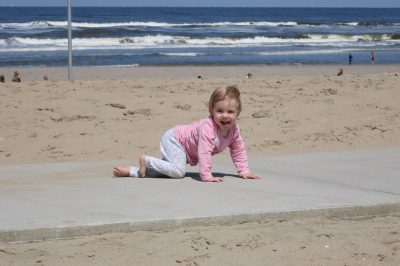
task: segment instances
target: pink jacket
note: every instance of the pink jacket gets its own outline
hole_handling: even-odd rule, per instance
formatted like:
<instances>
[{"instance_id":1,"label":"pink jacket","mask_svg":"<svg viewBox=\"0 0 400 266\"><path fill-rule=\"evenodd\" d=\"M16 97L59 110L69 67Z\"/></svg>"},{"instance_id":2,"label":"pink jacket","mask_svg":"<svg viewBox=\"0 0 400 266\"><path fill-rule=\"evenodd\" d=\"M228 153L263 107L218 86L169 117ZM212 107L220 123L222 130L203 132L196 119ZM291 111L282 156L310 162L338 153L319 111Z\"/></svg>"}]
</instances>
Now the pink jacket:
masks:
<instances>
[{"instance_id":1,"label":"pink jacket","mask_svg":"<svg viewBox=\"0 0 400 266\"><path fill-rule=\"evenodd\" d=\"M217 126L213 120L212 116L209 117L188 125L182 125L176 126L173 130L175 137L179 140L186 152L187 162L193 166L199 164L199 171L201 179L205 181L212 177L211 171L212 163L211 156L223 152L228 146L230 149L231 157L239 175L245 174L250 172L248 166L246 151L244 143L240 135L240 130L237 124L232 127L226 137L222 136L219 131Z\"/></svg>"}]
</instances>

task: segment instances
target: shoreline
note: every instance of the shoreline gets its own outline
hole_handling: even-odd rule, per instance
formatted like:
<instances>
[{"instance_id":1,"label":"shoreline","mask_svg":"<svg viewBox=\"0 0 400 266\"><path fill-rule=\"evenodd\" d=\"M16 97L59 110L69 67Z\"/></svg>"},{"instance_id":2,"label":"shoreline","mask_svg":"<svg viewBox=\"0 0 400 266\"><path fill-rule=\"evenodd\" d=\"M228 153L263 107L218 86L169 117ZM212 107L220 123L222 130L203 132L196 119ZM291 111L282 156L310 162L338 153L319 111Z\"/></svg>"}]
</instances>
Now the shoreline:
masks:
<instances>
[{"instance_id":1,"label":"shoreline","mask_svg":"<svg viewBox=\"0 0 400 266\"><path fill-rule=\"evenodd\" d=\"M79 67L73 67L73 80L109 80L122 79L126 80L149 79L177 79L198 78L200 75L202 79L213 78L241 78L245 77L247 73L251 73L254 77L322 76L335 76L341 67L344 71L344 75L349 75L374 74L386 72L398 72L400 68L400 64L377 64L373 65L367 64L350 65L340 64L316 64L312 65L211 65L185 65L163 66L101 66ZM20 72L22 81L35 81L42 80L44 75L47 75L50 81L60 81L68 79L68 67L33 67L0 67L0 74L5 76L6 82L10 82L13 72L16 70Z\"/></svg>"}]
</instances>

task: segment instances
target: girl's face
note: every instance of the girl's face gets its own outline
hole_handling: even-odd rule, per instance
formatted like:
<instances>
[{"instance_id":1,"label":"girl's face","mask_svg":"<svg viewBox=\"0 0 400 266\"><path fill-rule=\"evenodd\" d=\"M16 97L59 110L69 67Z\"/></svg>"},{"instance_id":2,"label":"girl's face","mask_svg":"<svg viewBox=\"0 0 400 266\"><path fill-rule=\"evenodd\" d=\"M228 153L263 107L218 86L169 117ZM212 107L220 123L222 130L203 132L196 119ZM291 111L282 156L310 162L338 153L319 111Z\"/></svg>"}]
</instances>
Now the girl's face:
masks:
<instances>
[{"instance_id":1,"label":"girl's face","mask_svg":"<svg viewBox=\"0 0 400 266\"><path fill-rule=\"evenodd\" d=\"M235 125L235 122L240 113L238 109L238 103L236 99L231 99L227 98L227 99L220 101L216 102L214 106L211 111L211 115L212 115L215 123L216 123L222 134L222 135L226 136L231 128Z\"/></svg>"}]
</instances>

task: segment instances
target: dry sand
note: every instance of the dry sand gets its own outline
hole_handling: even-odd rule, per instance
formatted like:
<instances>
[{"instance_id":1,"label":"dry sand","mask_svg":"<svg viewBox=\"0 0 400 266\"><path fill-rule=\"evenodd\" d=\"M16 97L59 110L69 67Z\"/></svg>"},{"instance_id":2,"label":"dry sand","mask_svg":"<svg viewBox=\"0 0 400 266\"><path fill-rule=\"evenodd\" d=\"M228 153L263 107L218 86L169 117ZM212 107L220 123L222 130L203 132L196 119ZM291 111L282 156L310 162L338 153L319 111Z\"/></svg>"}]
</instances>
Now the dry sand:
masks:
<instances>
[{"instance_id":1,"label":"dry sand","mask_svg":"<svg viewBox=\"0 0 400 266\"><path fill-rule=\"evenodd\" d=\"M376 74L347 74L337 77L332 66L314 66L316 74L309 76L297 76L297 67L289 68L281 76L265 77L253 73L252 79L246 79L247 67L211 68L199 80L196 73L189 78L161 78L162 73L176 71L178 76L190 70L182 68L147 68L156 78L106 80L48 81L24 81L20 83L0 83L0 164L13 164L43 162L117 160L135 160L142 153L159 155L159 141L164 131L176 125L189 123L207 116L207 102L212 91L217 87L230 84L238 85L242 93L243 111L238 119L249 154L269 154L356 149L392 146L400 144L400 72L387 72L385 68L375 67ZM222 76L232 75L231 68L242 76L215 77L216 72L223 72ZM99 69L105 75L108 71L112 77L115 69ZM129 78L132 69L119 69ZM265 71L263 67L259 67L257 73ZM23 80L25 73L20 70ZM81 69L79 73L84 73L86 69Z\"/></svg>"},{"instance_id":2,"label":"dry sand","mask_svg":"<svg viewBox=\"0 0 400 266\"><path fill-rule=\"evenodd\" d=\"M227 226L190 227L166 232L138 232L87 237L78 239L45 241L44 242L17 244L0 244L0 261L5 265L139 265L147 266L172 265L235 265L239 266L248 265L302 265L357 266L374 265L397 266L400 262L400 214L381 217L343 218L311 218L288 220L273 220L263 223L249 223Z\"/></svg>"},{"instance_id":3,"label":"dry sand","mask_svg":"<svg viewBox=\"0 0 400 266\"><path fill-rule=\"evenodd\" d=\"M343 76L335 76L339 66L281 66L195 67L75 68L75 82L64 81L66 68L45 68L19 69L23 83L0 83L0 165L46 162L130 160L134 162L141 153L158 155L159 140L164 131L178 124L189 123L207 116L207 102L210 94L217 86L236 84L242 92L243 110L238 122L250 156L257 154L267 155L400 146L400 70L398 66L376 66L345 66ZM130 234L117 234L71 240L62 240L23 244L0 244L0 265L400 265L400 220L397 214L385 217L370 217L361 219L313 218L285 221L271 221L260 224L252 223L228 226L186 228L168 232L137 232ZM0 74L12 73L14 69L0 68ZM251 79L244 78L248 72L253 74ZM45 73L50 81L40 80Z\"/></svg>"}]
</instances>

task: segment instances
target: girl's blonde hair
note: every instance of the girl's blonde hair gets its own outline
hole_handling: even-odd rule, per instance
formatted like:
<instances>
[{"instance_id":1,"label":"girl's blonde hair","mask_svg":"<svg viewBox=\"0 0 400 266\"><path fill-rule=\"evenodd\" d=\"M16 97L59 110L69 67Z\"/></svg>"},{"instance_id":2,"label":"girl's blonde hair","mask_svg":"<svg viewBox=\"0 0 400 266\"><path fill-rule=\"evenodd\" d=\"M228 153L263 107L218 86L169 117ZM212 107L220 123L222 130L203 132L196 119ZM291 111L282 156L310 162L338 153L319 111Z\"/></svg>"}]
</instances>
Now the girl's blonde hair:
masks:
<instances>
[{"instance_id":1,"label":"girl's blonde hair","mask_svg":"<svg viewBox=\"0 0 400 266\"><path fill-rule=\"evenodd\" d=\"M240 96L240 92L236 86L232 86L221 87L216 89L212 94L209 101L209 112L212 113L212 110L217 102L227 99L234 99L237 101L238 105L238 111L240 114L242 108L241 103Z\"/></svg>"}]
</instances>

